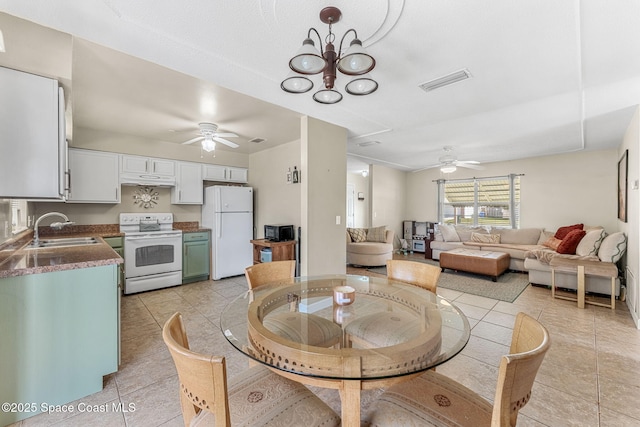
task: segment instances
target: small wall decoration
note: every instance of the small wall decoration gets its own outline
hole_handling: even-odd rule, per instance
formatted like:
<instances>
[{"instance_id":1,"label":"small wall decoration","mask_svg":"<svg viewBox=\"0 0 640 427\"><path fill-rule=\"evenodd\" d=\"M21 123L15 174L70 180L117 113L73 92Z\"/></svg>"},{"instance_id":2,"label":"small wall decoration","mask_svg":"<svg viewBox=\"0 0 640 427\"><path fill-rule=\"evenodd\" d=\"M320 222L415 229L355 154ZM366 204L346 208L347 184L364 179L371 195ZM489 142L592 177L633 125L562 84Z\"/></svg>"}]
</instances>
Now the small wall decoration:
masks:
<instances>
[{"instance_id":1,"label":"small wall decoration","mask_svg":"<svg viewBox=\"0 0 640 427\"><path fill-rule=\"evenodd\" d=\"M628 154L628 150L626 150L618 163L618 218L622 221L627 222L627 196Z\"/></svg>"},{"instance_id":2,"label":"small wall decoration","mask_svg":"<svg viewBox=\"0 0 640 427\"><path fill-rule=\"evenodd\" d=\"M154 188L150 187L143 187L136 189L133 195L134 203L145 209L153 208L158 202L159 198L159 194Z\"/></svg>"}]
</instances>

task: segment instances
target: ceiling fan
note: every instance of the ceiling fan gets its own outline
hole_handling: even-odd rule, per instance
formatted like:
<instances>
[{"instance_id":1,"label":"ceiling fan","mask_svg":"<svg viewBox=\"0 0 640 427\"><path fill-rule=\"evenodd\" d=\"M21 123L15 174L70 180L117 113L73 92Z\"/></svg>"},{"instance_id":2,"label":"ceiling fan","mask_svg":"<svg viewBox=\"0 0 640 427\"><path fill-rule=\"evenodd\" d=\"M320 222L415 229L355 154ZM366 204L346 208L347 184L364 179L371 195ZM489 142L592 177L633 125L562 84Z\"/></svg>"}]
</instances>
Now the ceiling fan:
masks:
<instances>
[{"instance_id":1,"label":"ceiling fan","mask_svg":"<svg viewBox=\"0 0 640 427\"><path fill-rule=\"evenodd\" d=\"M484 169L477 161L461 161L457 160L457 157L453 150L453 147L447 146L443 147L445 154L438 159L439 163L440 171L444 173L451 173L455 171L459 167L479 170Z\"/></svg>"},{"instance_id":2,"label":"ceiling fan","mask_svg":"<svg viewBox=\"0 0 640 427\"><path fill-rule=\"evenodd\" d=\"M199 123L199 130L200 136L189 140L182 143L182 145L188 145L202 140L202 148L208 152L215 150L216 141L233 148L238 148L240 145L223 138L238 137L236 134L228 132L218 132L218 125L211 123Z\"/></svg>"}]
</instances>

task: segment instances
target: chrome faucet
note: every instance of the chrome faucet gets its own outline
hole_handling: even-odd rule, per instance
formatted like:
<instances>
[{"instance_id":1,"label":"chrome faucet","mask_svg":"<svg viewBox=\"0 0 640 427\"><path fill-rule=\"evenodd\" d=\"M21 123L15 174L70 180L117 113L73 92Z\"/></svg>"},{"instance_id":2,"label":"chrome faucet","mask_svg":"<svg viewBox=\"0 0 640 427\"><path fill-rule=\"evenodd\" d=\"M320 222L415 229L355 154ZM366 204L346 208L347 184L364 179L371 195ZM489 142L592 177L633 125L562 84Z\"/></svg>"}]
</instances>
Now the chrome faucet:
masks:
<instances>
[{"instance_id":1,"label":"chrome faucet","mask_svg":"<svg viewBox=\"0 0 640 427\"><path fill-rule=\"evenodd\" d=\"M35 223L34 228L34 235L32 245L39 245L39 237L38 230L39 224L41 220L51 216L58 216L64 219L65 223L59 222L55 222L49 225L55 230L60 230L65 226L74 224L74 222L71 222L67 216L61 213L57 212L51 212L43 215L38 218Z\"/></svg>"}]
</instances>

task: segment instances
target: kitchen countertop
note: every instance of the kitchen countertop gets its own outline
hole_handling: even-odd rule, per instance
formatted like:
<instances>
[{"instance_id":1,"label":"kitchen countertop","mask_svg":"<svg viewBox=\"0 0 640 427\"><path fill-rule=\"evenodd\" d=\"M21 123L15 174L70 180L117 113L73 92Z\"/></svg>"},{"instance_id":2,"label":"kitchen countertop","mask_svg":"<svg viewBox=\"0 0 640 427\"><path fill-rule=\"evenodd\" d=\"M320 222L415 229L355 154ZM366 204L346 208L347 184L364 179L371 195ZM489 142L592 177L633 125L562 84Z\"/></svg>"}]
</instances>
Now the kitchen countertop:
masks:
<instances>
[{"instance_id":1,"label":"kitchen countertop","mask_svg":"<svg viewBox=\"0 0 640 427\"><path fill-rule=\"evenodd\" d=\"M44 248L35 250L23 248L32 240L33 230L28 230L20 234L14 239L0 245L0 278L92 267L123 263L123 259L102 239L106 237L116 237L125 236L120 231L118 224L100 224L96 225L74 225L68 226L59 231L54 230L47 226L39 227L39 238L95 237L102 241L98 244L52 248ZM174 222L174 229L190 232L210 231L210 229L201 227L198 222Z\"/></svg>"},{"instance_id":2,"label":"kitchen countertop","mask_svg":"<svg viewBox=\"0 0 640 427\"><path fill-rule=\"evenodd\" d=\"M28 230L20 234L16 238L0 247L0 278L12 277L26 275L93 267L122 263L123 259L102 239L106 237L112 237L123 236L117 225L100 225L96 226L70 226L65 229L56 232L47 227L41 227L39 231L40 238L93 237L97 238L102 243L88 245L35 249L23 249L32 240L33 234L32 230Z\"/></svg>"}]
</instances>

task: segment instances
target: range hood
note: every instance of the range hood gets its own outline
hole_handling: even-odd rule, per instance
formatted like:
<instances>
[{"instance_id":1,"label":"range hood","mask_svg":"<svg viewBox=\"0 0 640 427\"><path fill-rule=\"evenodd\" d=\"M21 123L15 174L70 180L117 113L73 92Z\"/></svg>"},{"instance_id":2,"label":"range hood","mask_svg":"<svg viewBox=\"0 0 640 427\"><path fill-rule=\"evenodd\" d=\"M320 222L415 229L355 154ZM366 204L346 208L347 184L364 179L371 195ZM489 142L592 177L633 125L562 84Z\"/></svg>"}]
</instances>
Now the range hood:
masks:
<instances>
[{"instance_id":1,"label":"range hood","mask_svg":"<svg viewBox=\"0 0 640 427\"><path fill-rule=\"evenodd\" d=\"M120 181L121 185L138 186L170 187L174 187L176 183L175 177L171 177L158 175L148 174L136 174L126 173L120 175Z\"/></svg>"}]
</instances>

